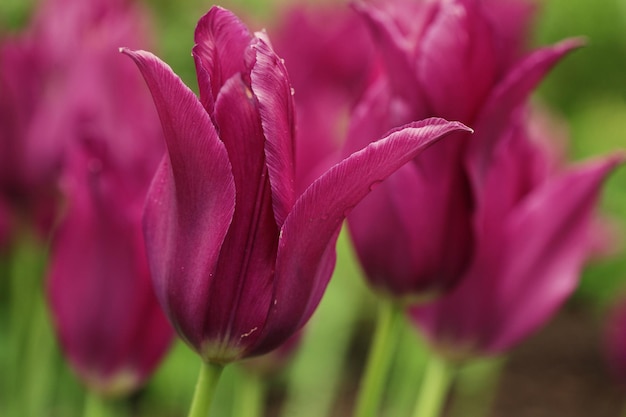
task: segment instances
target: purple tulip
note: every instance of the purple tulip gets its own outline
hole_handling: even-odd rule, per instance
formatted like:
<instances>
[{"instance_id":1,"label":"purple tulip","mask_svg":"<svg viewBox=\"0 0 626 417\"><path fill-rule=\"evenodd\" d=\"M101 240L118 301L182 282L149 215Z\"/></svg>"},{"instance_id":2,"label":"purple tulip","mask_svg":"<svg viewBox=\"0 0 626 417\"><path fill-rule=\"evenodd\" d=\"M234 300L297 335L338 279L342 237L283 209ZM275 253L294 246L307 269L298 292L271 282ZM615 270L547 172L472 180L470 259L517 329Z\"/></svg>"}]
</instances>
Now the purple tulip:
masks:
<instances>
[{"instance_id":1,"label":"purple tulip","mask_svg":"<svg viewBox=\"0 0 626 417\"><path fill-rule=\"evenodd\" d=\"M44 64L42 83L53 92L38 97L36 110L30 116L24 153L28 162L21 166L58 182L66 204L52 240L47 286L47 295L60 344L72 368L89 388L105 395L127 394L142 385L166 353L174 332L160 308L151 284L141 224L144 201L153 175L164 153L163 136L153 104L134 65L119 56L117 49L120 42L138 43L142 34L136 31L140 18L127 2L51 0L40 12L49 14L35 26L37 37L45 46L39 56ZM35 153L32 148L35 131L40 146Z\"/></svg>"},{"instance_id":2,"label":"purple tulip","mask_svg":"<svg viewBox=\"0 0 626 417\"><path fill-rule=\"evenodd\" d=\"M494 13L500 11L509 16L517 2L490 9L482 2L471 0L420 2L397 0L380 6L359 4L357 8L368 23L385 65L383 73L370 87L353 114L347 142L348 152L363 146L391 127L433 115L459 120L475 128L476 134L469 140L449 140L438 143L406 165L367 198L349 217L348 224L358 254L370 283L375 289L401 300L436 297L452 289L460 280L474 257L476 238L473 224L484 170L489 166L491 152L528 96L547 71L564 55L579 44L573 40L539 50L517 59L523 24L506 29L494 24Z\"/></svg>"},{"instance_id":3,"label":"purple tulip","mask_svg":"<svg viewBox=\"0 0 626 417\"><path fill-rule=\"evenodd\" d=\"M283 62L273 51L264 33L253 34L229 11L214 6L197 24L194 51L200 94L199 100L164 63L150 53L123 49L137 63L152 93L165 133L168 155L160 165L148 197L144 218L147 251L157 295L166 313L182 338L207 362L223 363L267 352L280 345L305 324L318 304L333 270L335 259L335 242L343 219L371 188L441 136L467 127L434 118L391 131L377 142L335 165L298 196L295 190L294 165L294 107L291 87Z\"/></svg>"},{"instance_id":4,"label":"purple tulip","mask_svg":"<svg viewBox=\"0 0 626 417\"><path fill-rule=\"evenodd\" d=\"M480 205L474 219L476 231L476 253L468 270L457 287L449 294L431 304L413 308L410 315L424 331L433 344L443 352L457 358L476 355L495 355L510 349L547 321L558 309L577 286L581 269L593 250L593 227L594 210L602 184L608 175L623 160L621 156L606 158L564 169L558 169L551 156L529 130L524 118L520 117L519 122L511 125L494 150L492 162L484 178Z\"/></svg>"},{"instance_id":5,"label":"purple tulip","mask_svg":"<svg viewBox=\"0 0 626 417\"><path fill-rule=\"evenodd\" d=\"M69 166L64 177L64 189L68 198L65 216L54 235L48 274L48 296L58 336L65 354L76 373L89 388L104 395L125 395L141 386L163 358L172 340L173 330L161 310L152 288L141 227L141 218L147 182L141 190L135 186L128 171L123 171L115 157L115 151L102 142L87 140L68 156Z\"/></svg>"},{"instance_id":6,"label":"purple tulip","mask_svg":"<svg viewBox=\"0 0 626 417\"><path fill-rule=\"evenodd\" d=\"M118 45L126 43L137 47L146 44L141 10L132 2L125 0L46 0L39 5L30 25L20 35L0 40L0 160L0 193L15 212L29 222L35 221L44 237L48 234L57 215L58 195L57 181L64 165L65 153L74 137L68 130L78 123L89 124L104 111L111 117L117 118L116 124L127 130L128 122L154 124L137 113L154 112L153 108L146 107L143 86L135 80L138 76L131 63L123 62L112 66L107 63L115 59ZM101 132L103 136L110 135L117 128L110 122L106 132ZM93 100L99 94L107 98Z\"/></svg>"}]
</instances>

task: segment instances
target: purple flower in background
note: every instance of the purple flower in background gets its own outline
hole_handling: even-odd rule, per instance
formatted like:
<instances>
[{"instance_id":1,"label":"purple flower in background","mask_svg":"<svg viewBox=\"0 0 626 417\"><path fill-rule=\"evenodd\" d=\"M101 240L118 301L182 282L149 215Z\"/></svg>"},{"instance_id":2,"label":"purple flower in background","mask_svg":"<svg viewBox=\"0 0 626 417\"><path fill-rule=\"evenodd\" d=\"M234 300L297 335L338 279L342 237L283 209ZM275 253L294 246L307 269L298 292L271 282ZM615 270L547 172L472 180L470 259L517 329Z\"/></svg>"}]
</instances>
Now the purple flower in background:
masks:
<instances>
[{"instance_id":1,"label":"purple flower in background","mask_svg":"<svg viewBox=\"0 0 626 417\"><path fill-rule=\"evenodd\" d=\"M21 168L38 177L50 176L50 181L59 182L65 205L52 239L47 286L47 295L60 344L73 369L88 387L104 395L126 395L141 386L156 367L166 352L174 333L160 307L152 288L141 225L142 211L149 184L164 152L163 137L152 101L132 63L120 57L117 51L120 42L139 43L143 34L136 30L140 14L127 2L53 0L45 4L33 38L39 42L43 91L38 91L36 110L28 114Z\"/></svg>"},{"instance_id":2,"label":"purple flower in background","mask_svg":"<svg viewBox=\"0 0 626 417\"><path fill-rule=\"evenodd\" d=\"M58 336L64 352L74 370L89 388L104 395L126 395L141 386L160 362L170 345L174 332L161 310L152 288L141 227L141 218L147 183L139 190L129 179L129 172L122 170L115 159L115 152L101 142L86 141L82 146L77 145L69 159L64 180L64 188L67 198L67 211L54 236L48 274L48 296Z\"/></svg>"},{"instance_id":3,"label":"purple flower in background","mask_svg":"<svg viewBox=\"0 0 626 417\"><path fill-rule=\"evenodd\" d=\"M460 124L431 119L394 130L376 143L342 161L321 176L298 197L295 189L294 166L294 107L291 87L283 62L273 51L264 33L253 34L229 11L214 6L197 24L194 51L200 94L199 100L164 63L150 53L123 49L137 63L153 95L165 134L168 155L159 167L147 200L144 222L148 256L157 295L166 313L182 338L207 362L223 363L267 352L279 346L304 325L318 304L333 270L335 259L335 242L343 219L370 189L434 141L447 133L468 128Z\"/></svg>"},{"instance_id":4,"label":"purple flower in background","mask_svg":"<svg viewBox=\"0 0 626 417\"><path fill-rule=\"evenodd\" d=\"M117 128L128 130L129 123L145 123L144 127L155 123L142 115L154 111L152 107L146 107L145 94L131 63L123 62L112 66L107 64L116 59L117 45L124 44L145 47L143 16L140 9L132 2L124 0L46 0L38 8L32 22L22 35L0 40L0 162L0 193L13 210L29 222L34 221L45 237L55 219L58 200L57 182L64 163L66 149L75 138L67 130L77 124L90 124L105 109L107 116L113 118L108 124L98 126L106 129L102 136L117 134ZM151 128L156 134L160 134L157 126Z\"/></svg>"},{"instance_id":5,"label":"purple flower in background","mask_svg":"<svg viewBox=\"0 0 626 417\"><path fill-rule=\"evenodd\" d=\"M469 140L446 140L431 147L393 175L357 207L347 221L357 252L371 285L377 290L402 300L436 297L450 290L460 281L475 255L476 239L473 220L481 199L482 177L491 164L491 153L534 88L552 66L579 43L569 41L524 55L520 51L527 13L517 26L506 27L494 23L498 18L493 14L501 11L508 21L514 10L525 10L518 1L491 8L483 2L468 0L420 2L398 0L378 6L358 3L357 8L369 24L385 69L371 85L353 115L347 141L348 152L363 146L391 127L430 116L457 119L473 127L477 133Z\"/></svg>"},{"instance_id":6,"label":"purple flower in background","mask_svg":"<svg viewBox=\"0 0 626 417\"><path fill-rule=\"evenodd\" d=\"M477 355L495 355L510 349L550 319L577 286L581 269L593 250L593 228L594 211L601 187L608 174L621 162L622 157L610 157L560 170L541 143L543 132L531 129L521 116L520 121L511 125L494 150L490 168L484 178L480 205L474 218L476 233L476 251L472 263L459 284L453 291L435 302L411 309L411 316L435 346L445 354L458 358Z\"/></svg>"},{"instance_id":7,"label":"purple flower in background","mask_svg":"<svg viewBox=\"0 0 626 417\"><path fill-rule=\"evenodd\" d=\"M329 4L313 7L300 4L293 7L281 17L279 25L270 32L274 49L285 61L295 93L294 98L297 116L295 148L297 191L301 192L322 173L339 161L349 119L349 113L362 94L374 63L373 47L364 23L358 14L343 4Z\"/></svg>"}]
</instances>

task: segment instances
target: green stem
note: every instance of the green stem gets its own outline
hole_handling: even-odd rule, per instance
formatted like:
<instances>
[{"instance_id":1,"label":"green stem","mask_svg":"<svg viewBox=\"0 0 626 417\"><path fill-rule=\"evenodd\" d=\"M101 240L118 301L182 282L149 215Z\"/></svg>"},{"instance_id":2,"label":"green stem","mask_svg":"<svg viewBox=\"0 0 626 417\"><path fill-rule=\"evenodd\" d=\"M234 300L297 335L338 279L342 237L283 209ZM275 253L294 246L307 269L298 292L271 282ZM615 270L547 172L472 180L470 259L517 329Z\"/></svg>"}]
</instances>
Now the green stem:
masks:
<instances>
[{"instance_id":1,"label":"green stem","mask_svg":"<svg viewBox=\"0 0 626 417\"><path fill-rule=\"evenodd\" d=\"M106 404L106 400L96 393L88 391L85 399L83 417L106 417L110 414L108 405Z\"/></svg>"},{"instance_id":2,"label":"green stem","mask_svg":"<svg viewBox=\"0 0 626 417\"><path fill-rule=\"evenodd\" d=\"M253 372L240 372L236 389L233 417L262 417L265 403L265 389L263 382L258 374Z\"/></svg>"},{"instance_id":3,"label":"green stem","mask_svg":"<svg viewBox=\"0 0 626 417\"><path fill-rule=\"evenodd\" d=\"M191 407L188 417L208 417L210 408L219 379L223 370L223 366L216 364L205 362L202 363L195 389Z\"/></svg>"},{"instance_id":4,"label":"green stem","mask_svg":"<svg viewBox=\"0 0 626 417\"><path fill-rule=\"evenodd\" d=\"M436 417L440 416L450 387L453 380L453 374L450 366L445 359L444 359L433 353L427 364L423 380L422 379L421 389L413 416L416 417Z\"/></svg>"},{"instance_id":5,"label":"green stem","mask_svg":"<svg viewBox=\"0 0 626 417\"><path fill-rule=\"evenodd\" d=\"M354 417L373 417L378 415L383 393L392 359L393 354L401 332L402 309L389 299L381 299L379 309L376 327L365 369L365 373L362 378L355 410Z\"/></svg>"},{"instance_id":6,"label":"green stem","mask_svg":"<svg viewBox=\"0 0 626 417\"><path fill-rule=\"evenodd\" d=\"M461 367L457 372L454 393L454 397L448 414L451 417L481 417L489 415L496 396L498 383L505 361L503 358L483 358L479 359L474 359Z\"/></svg>"}]
</instances>

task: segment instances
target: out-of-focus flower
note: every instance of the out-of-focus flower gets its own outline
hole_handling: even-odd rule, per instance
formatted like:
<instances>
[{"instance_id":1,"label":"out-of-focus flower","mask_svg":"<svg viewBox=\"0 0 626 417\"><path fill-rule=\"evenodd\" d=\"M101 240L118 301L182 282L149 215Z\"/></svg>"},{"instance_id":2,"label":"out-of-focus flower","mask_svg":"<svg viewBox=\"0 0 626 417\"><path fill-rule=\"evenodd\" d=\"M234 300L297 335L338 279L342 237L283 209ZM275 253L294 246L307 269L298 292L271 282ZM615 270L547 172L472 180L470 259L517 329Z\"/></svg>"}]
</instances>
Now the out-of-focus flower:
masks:
<instances>
[{"instance_id":1,"label":"out-of-focus flower","mask_svg":"<svg viewBox=\"0 0 626 417\"><path fill-rule=\"evenodd\" d=\"M156 367L166 352L174 332L161 310L152 288L141 226L141 218L147 182L139 189L127 170L121 169L111 144L87 138L70 155L63 183L67 201L66 212L54 235L48 275L48 295L56 329L63 349L70 363L83 382L91 389L104 395L125 395L140 387Z\"/></svg>"},{"instance_id":2,"label":"out-of-focus flower","mask_svg":"<svg viewBox=\"0 0 626 417\"><path fill-rule=\"evenodd\" d=\"M449 294L431 304L414 308L411 312L413 319L426 333L431 342L445 354L458 358L477 355L494 355L508 350L546 322L558 309L577 286L581 269L593 249L592 231L594 210L601 187L608 174L621 162L622 157L611 157L560 170L538 141L529 140L530 132L522 118L522 122L512 125L496 146L490 168L484 178L481 201L474 219L476 234L476 251L470 267L457 287Z\"/></svg>"},{"instance_id":3,"label":"out-of-focus flower","mask_svg":"<svg viewBox=\"0 0 626 417\"><path fill-rule=\"evenodd\" d=\"M31 38L38 62L42 63L40 86L33 110L25 113L24 136L11 138L20 142L22 159L19 166L35 178L45 178L59 184L65 203L52 241L47 286L47 293L55 327L63 350L76 373L89 388L103 395L124 395L139 387L153 371L167 350L174 332L161 310L151 284L141 224L143 206L149 185L164 152L163 137L152 101L132 63L120 57L117 51L121 42L142 43L143 33L138 31L139 11L128 2L52 0L43 5Z\"/></svg>"},{"instance_id":4,"label":"out-of-focus flower","mask_svg":"<svg viewBox=\"0 0 626 417\"><path fill-rule=\"evenodd\" d=\"M279 20L280 24L276 29L270 32L274 49L285 61L295 93L294 98L297 113L295 142L297 190L301 192L321 174L341 159L340 151L345 138L350 112L363 92L374 63L373 47L364 23L355 11L342 4L328 4L316 7L299 5L292 8Z\"/></svg>"},{"instance_id":5,"label":"out-of-focus flower","mask_svg":"<svg viewBox=\"0 0 626 417\"><path fill-rule=\"evenodd\" d=\"M4 198L22 218L22 222L35 222L42 233L47 234L54 220L58 201L57 182L63 166L66 149L75 138L67 133L68 127L78 123L87 123L105 107L108 115L117 118L111 123L99 126L109 130L102 136L107 136L119 126L126 130L127 122L150 123L137 112L154 112L144 104L129 112L124 110L133 107L132 102L145 99L131 64L122 62L113 66L106 64L113 61L119 44L145 46L143 14L134 2L123 0L104 1L46 0L38 7L32 22L22 35L0 40L0 159L0 192ZM91 98L101 94L107 97L95 101ZM120 100L128 101L128 107L118 105Z\"/></svg>"},{"instance_id":6,"label":"out-of-focus flower","mask_svg":"<svg viewBox=\"0 0 626 417\"><path fill-rule=\"evenodd\" d=\"M454 287L464 274L474 255L476 240L473 223L476 207L480 204L483 175L490 165L492 151L509 127L510 121L523 106L526 99L545 74L562 56L579 44L575 41L569 41L533 52L518 59L524 25L505 33L505 29L493 23L497 9L509 14L518 1L490 10L483 2L471 0L445 0L426 2L397 0L379 6L360 4L356 6L368 23L386 67L381 76L372 84L353 114L347 144L348 151L362 146L393 126L432 116L461 120L476 130L470 141L458 140L442 141L421 154L391 177L354 210L348 221L356 250L372 286L377 290L402 300L438 296Z\"/></svg>"},{"instance_id":7,"label":"out-of-focus flower","mask_svg":"<svg viewBox=\"0 0 626 417\"><path fill-rule=\"evenodd\" d=\"M144 218L144 227L150 264L157 295L166 313L183 339L207 362L224 363L267 352L279 346L306 323L318 304L331 275L335 260L335 242L343 219L371 188L444 134L468 128L435 118L392 131L382 139L331 168L298 197L295 190L293 141L294 119L292 91L283 62L273 51L264 33L253 34L229 11L214 6L197 24L193 54L196 64L200 95L199 100L164 63L150 53L123 49L137 63L152 93L165 132L168 156L160 166L148 197Z\"/></svg>"}]
</instances>

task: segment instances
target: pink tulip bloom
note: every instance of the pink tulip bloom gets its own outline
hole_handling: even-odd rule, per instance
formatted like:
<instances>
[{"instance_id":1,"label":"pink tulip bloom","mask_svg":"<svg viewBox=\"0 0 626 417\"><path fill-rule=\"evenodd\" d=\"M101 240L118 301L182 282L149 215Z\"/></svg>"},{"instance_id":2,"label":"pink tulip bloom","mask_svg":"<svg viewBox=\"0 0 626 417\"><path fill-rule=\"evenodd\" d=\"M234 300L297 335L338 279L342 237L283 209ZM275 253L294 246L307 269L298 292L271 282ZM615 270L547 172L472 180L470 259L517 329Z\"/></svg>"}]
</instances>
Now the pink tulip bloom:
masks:
<instances>
[{"instance_id":1,"label":"pink tulip bloom","mask_svg":"<svg viewBox=\"0 0 626 417\"><path fill-rule=\"evenodd\" d=\"M193 51L200 93L199 99L181 81L166 64L148 52L123 49L138 65L153 95L165 134L168 154L160 166L149 193L144 218L147 251L157 295L167 315L182 338L207 362L224 363L267 352L279 346L306 323L318 304L334 268L336 239L343 219L371 188L444 134L468 128L460 124L434 119L418 122L390 132L378 141L335 165L299 195L295 190L294 147L294 106L291 87L283 61L273 51L264 32L253 34L229 11L214 6L198 23Z\"/></svg>"},{"instance_id":2,"label":"pink tulip bloom","mask_svg":"<svg viewBox=\"0 0 626 417\"><path fill-rule=\"evenodd\" d=\"M435 302L411 309L411 316L435 346L445 354L458 358L477 355L495 355L510 349L550 319L576 288L582 267L594 249L593 229L594 211L603 182L622 160L621 156L606 158L560 170L550 155L532 136L538 134L529 129L523 116L511 126L495 147L489 169L484 176L481 201L474 218L476 234L476 252L471 264L458 285L453 291Z\"/></svg>"},{"instance_id":3,"label":"pink tulip bloom","mask_svg":"<svg viewBox=\"0 0 626 417\"><path fill-rule=\"evenodd\" d=\"M521 2L507 2L494 8L475 0L442 0L425 2L398 0L377 6L359 3L357 8L367 22L378 47L385 69L368 90L353 114L347 142L348 152L363 146L391 127L426 117L437 116L460 120L476 130L471 139L441 141L398 171L360 204L348 219L349 228L359 257L372 288L404 301L437 297L451 290L461 280L475 255L476 237L473 223L481 198L482 177L489 166L492 150L509 127L510 121L523 105L534 88L553 65L579 43L568 41L523 55L520 50L525 18L516 26L505 27L495 23L494 13L500 11L509 17Z\"/></svg>"}]
</instances>

